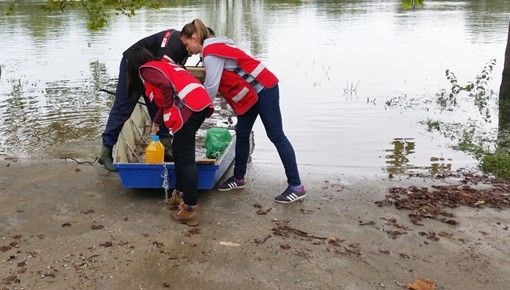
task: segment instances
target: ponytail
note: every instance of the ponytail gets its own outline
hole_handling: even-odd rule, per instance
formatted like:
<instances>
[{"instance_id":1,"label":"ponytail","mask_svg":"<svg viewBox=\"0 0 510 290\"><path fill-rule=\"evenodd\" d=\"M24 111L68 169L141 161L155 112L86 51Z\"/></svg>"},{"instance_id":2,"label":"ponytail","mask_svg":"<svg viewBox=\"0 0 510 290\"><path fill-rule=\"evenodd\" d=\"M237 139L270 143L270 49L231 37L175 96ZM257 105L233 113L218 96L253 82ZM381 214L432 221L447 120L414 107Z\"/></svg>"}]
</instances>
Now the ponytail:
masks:
<instances>
[{"instance_id":1,"label":"ponytail","mask_svg":"<svg viewBox=\"0 0 510 290\"><path fill-rule=\"evenodd\" d=\"M209 29L199 18L195 19L191 22L186 24L181 30L181 35L186 37L187 38L191 38L194 33L197 37L200 44L203 44L204 40L210 36L214 36L214 31L213 33L209 33Z\"/></svg>"}]
</instances>

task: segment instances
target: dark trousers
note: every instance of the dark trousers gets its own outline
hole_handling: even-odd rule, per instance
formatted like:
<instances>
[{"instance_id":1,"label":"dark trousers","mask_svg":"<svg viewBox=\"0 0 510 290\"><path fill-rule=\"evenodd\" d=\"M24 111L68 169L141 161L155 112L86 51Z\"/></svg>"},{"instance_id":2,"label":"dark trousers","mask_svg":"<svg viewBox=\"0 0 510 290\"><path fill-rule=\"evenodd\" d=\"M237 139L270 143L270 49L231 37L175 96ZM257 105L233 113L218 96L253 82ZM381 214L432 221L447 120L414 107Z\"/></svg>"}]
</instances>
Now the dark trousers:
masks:
<instances>
[{"instance_id":1,"label":"dark trousers","mask_svg":"<svg viewBox=\"0 0 510 290\"><path fill-rule=\"evenodd\" d=\"M135 97L129 97L127 91L127 65L124 57L123 57L120 64L118 81L114 103L110 112L109 115L105 130L102 135L103 144L107 147L111 148L116 144L123 125L130 117L138 101L138 96L143 95L144 91L135 92ZM145 102L151 119L152 121L158 110L157 106L153 103L151 103L144 95ZM168 129L162 125L158 133L161 137L168 136Z\"/></svg>"},{"instance_id":2,"label":"dark trousers","mask_svg":"<svg viewBox=\"0 0 510 290\"><path fill-rule=\"evenodd\" d=\"M283 131L282 120L279 104L279 90L278 85L269 89L264 89L258 93L258 102L242 116L238 116L238 121L236 127L236 150L234 173L235 178L239 179L243 178L246 173L246 168L250 150L249 139L255 121L259 114L265 128L266 133L270 140L275 146L285 169L288 183L294 187L301 184L294 150L290 142L285 135Z\"/></svg>"},{"instance_id":3,"label":"dark trousers","mask_svg":"<svg viewBox=\"0 0 510 290\"><path fill-rule=\"evenodd\" d=\"M181 129L175 133L172 145L174 158L176 181L176 189L183 192L183 199L185 204L188 205L193 206L197 204L197 197L198 175L195 157L195 146L196 133L204 121L208 112L208 108L200 112L193 112Z\"/></svg>"}]
</instances>

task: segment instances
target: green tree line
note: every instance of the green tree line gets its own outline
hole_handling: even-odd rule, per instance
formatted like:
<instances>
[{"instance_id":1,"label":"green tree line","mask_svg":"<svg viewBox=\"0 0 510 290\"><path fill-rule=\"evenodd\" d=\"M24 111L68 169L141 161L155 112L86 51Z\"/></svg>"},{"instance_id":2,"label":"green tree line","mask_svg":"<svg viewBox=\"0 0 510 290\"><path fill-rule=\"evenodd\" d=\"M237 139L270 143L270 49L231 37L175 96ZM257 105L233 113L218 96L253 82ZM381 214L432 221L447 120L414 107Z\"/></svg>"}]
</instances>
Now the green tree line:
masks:
<instances>
[{"instance_id":1,"label":"green tree line","mask_svg":"<svg viewBox=\"0 0 510 290\"><path fill-rule=\"evenodd\" d=\"M109 15L112 11L129 16L135 15L136 11L142 8L150 8L155 9L159 8L161 4L161 0L48 0L42 6L43 9L49 11L63 11L69 8L75 8L82 9L87 14L88 18L87 27L92 30L97 30L105 26L108 20ZM16 6L24 1L17 0L10 3L5 14L10 15L16 13Z\"/></svg>"}]
</instances>

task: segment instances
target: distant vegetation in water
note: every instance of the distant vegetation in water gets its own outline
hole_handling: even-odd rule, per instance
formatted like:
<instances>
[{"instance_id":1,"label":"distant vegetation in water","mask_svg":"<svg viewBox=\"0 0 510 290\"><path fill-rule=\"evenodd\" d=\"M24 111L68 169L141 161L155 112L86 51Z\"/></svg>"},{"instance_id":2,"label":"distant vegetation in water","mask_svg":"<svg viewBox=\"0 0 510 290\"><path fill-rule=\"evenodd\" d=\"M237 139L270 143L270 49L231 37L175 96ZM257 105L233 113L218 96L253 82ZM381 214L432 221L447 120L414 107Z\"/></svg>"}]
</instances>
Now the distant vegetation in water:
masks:
<instances>
[{"instance_id":1,"label":"distant vegetation in water","mask_svg":"<svg viewBox=\"0 0 510 290\"><path fill-rule=\"evenodd\" d=\"M424 0L402 0L402 7L406 10L413 10L417 8L418 7L423 7L424 3Z\"/></svg>"}]
</instances>

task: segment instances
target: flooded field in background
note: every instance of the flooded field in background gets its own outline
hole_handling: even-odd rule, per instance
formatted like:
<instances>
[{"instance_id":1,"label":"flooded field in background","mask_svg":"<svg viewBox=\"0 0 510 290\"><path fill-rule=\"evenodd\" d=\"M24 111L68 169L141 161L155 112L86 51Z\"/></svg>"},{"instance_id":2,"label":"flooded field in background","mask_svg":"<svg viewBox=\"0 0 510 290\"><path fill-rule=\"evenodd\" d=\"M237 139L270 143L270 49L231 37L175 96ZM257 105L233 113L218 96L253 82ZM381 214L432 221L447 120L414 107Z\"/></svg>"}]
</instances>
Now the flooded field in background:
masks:
<instances>
[{"instance_id":1,"label":"flooded field in background","mask_svg":"<svg viewBox=\"0 0 510 290\"><path fill-rule=\"evenodd\" d=\"M450 68L462 82L472 80L490 59L497 60L487 89L495 92L489 107L492 119L487 128L487 132L497 131L497 99L510 16L510 6L505 0L483 1L425 1L425 5L414 10L406 10L401 1L353 1L224 1L220 3L201 1L185 6L176 1L167 1L160 10L142 10L131 18L113 15L105 29L93 32L86 29L86 16L79 10L49 13L40 10L36 4L22 4L13 16L0 15L2 46L0 52L0 158L10 157L38 159L71 157L93 160L99 151L102 131L114 98L100 89L114 90L122 51L139 39L167 28L178 28L198 17L215 30L217 35L226 35L266 64L280 79L281 104L285 131L295 148L299 164L365 172L403 174L412 171L440 172L478 164L471 155L452 149L452 140L427 129L423 122L444 113L452 120L464 121L469 112L451 113L432 110L435 106L387 106L390 99L433 101L441 90L450 88L444 72ZM253 155L253 162L279 163L276 151L265 135L262 125L259 120L254 128L256 149ZM187 62L193 66L198 60L196 56ZM3 0L0 5L2 11L8 6Z\"/></svg>"}]
</instances>

